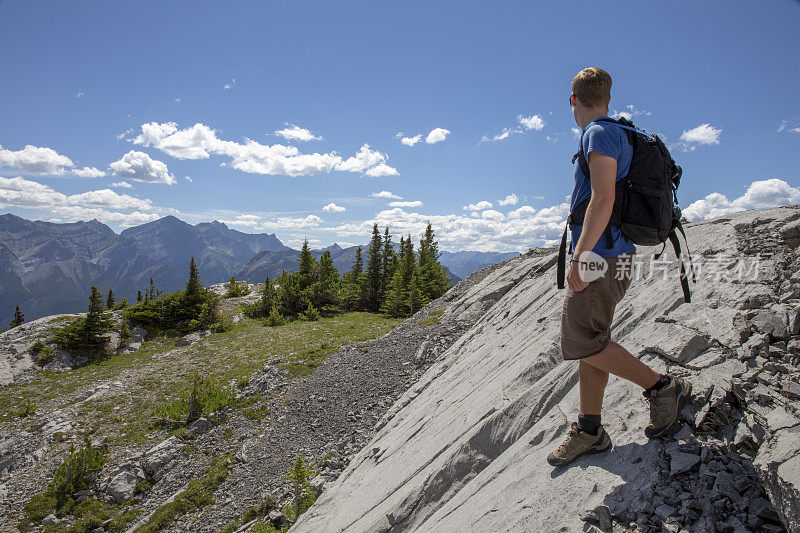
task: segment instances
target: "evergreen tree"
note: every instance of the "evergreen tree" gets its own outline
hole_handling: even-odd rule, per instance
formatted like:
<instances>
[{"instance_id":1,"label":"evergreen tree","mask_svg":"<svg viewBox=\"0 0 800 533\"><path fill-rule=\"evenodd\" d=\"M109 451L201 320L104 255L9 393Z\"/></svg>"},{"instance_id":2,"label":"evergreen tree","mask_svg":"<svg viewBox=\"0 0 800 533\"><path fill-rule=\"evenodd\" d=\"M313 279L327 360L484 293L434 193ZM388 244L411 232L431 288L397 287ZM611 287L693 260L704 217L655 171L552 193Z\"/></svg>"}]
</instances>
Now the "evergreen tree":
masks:
<instances>
[{"instance_id":1,"label":"evergreen tree","mask_svg":"<svg viewBox=\"0 0 800 533\"><path fill-rule=\"evenodd\" d=\"M339 275L338 270L333 262L329 249L322 253L319 263L319 268L318 279L315 294L315 302L317 307L321 308L327 305L333 305L337 304L336 286L339 280Z\"/></svg>"},{"instance_id":2,"label":"evergreen tree","mask_svg":"<svg viewBox=\"0 0 800 533\"><path fill-rule=\"evenodd\" d=\"M277 297L276 291L273 283L267 275L265 281L264 289L263 287L261 298L261 306L265 315L266 315L275 303L276 303Z\"/></svg>"},{"instance_id":3,"label":"evergreen tree","mask_svg":"<svg viewBox=\"0 0 800 533\"><path fill-rule=\"evenodd\" d=\"M381 299L383 300L388 289L388 286L392 278L393 274L392 268L393 264L394 252L391 243L391 237L388 226L387 226L384 233L383 248L381 286Z\"/></svg>"},{"instance_id":4,"label":"evergreen tree","mask_svg":"<svg viewBox=\"0 0 800 533\"><path fill-rule=\"evenodd\" d=\"M149 287L148 294L149 299L153 299L157 297L157 290L154 284L154 281L152 275L150 278L150 283ZM192 264L194 263L193 258L192 256Z\"/></svg>"},{"instance_id":5,"label":"evergreen tree","mask_svg":"<svg viewBox=\"0 0 800 533\"><path fill-rule=\"evenodd\" d=\"M368 257L365 283L363 287L363 300L367 310L375 312L379 310L380 306L381 295L382 263L383 259L382 248L382 239L376 222L373 226L372 237L368 251Z\"/></svg>"},{"instance_id":6,"label":"evergreen tree","mask_svg":"<svg viewBox=\"0 0 800 533\"><path fill-rule=\"evenodd\" d=\"M443 295L447 290L449 283L449 279L446 268L439 263L440 254L431 224L428 223L424 237L420 241L420 248L418 253L419 283L419 292L421 300L424 304Z\"/></svg>"},{"instance_id":7,"label":"evergreen tree","mask_svg":"<svg viewBox=\"0 0 800 533\"><path fill-rule=\"evenodd\" d=\"M361 274L363 270L362 248L363 247L359 246L356 251L356 255L353 267L351 272L354 280L356 280Z\"/></svg>"},{"instance_id":8,"label":"evergreen tree","mask_svg":"<svg viewBox=\"0 0 800 533\"><path fill-rule=\"evenodd\" d=\"M93 345L99 345L101 342L100 335L109 331L113 324L113 319L109 313L104 312L102 297L102 293L99 292L96 286L91 286L91 290L89 298L90 304L86 315L84 319L84 326L83 331L86 342Z\"/></svg>"},{"instance_id":9,"label":"evergreen tree","mask_svg":"<svg viewBox=\"0 0 800 533\"><path fill-rule=\"evenodd\" d=\"M16 327L20 325L24 322L24 314L20 310L19 305L17 302L13 319L10 323L10 327L12 328Z\"/></svg>"},{"instance_id":10,"label":"evergreen tree","mask_svg":"<svg viewBox=\"0 0 800 533\"><path fill-rule=\"evenodd\" d=\"M404 303L407 298L402 282L402 278L400 270L396 269L390 281L386 291L381 311L393 317L397 317L404 316Z\"/></svg>"},{"instance_id":11,"label":"evergreen tree","mask_svg":"<svg viewBox=\"0 0 800 533\"><path fill-rule=\"evenodd\" d=\"M137 303L140 302L142 302L143 298L142 291L140 290L138 290L137 295Z\"/></svg>"},{"instance_id":12,"label":"evergreen tree","mask_svg":"<svg viewBox=\"0 0 800 533\"><path fill-rule=\"evenodd\" d=\"M301 291L305 291L313 285L317 268L317 262L312 255L308 244L308 240L305 239L299 255L298 262L299 264L297 272L298 283Z\"/></svg>"},{"instance_id":13,"label":"evergreen tree","mask_svg":"<svg viewBox=\"0 0 800 533\"><path fill-rule=\"evenodd\" d=\"M419 285L419 280L418 269L414 268L410 279L407 299L408 307L408 315L411 316L422 307L420 286Z\"/></svg>"},{"instance_id":14,"label":"evergreen tree","mask_svg":"<svg viewBox=\"0 0 800 533\"><path fill-rule=\"evenodd\" d=\"M185 294L188 301L195 298L203 288L203 286L200 280L199 272L194 259L191 255L189 270L189 278L186 284ZM151 287L153 284L152 277L151 279Z\"/></svg>"},{"instance_id":15,"label":"evergreen tree","mask_svg":"<svg viewBox=\"0 0 800 533\"><path fill-rule=\"evenodd\" d=\"M114 308L115 302L114 293L113 295L113 291L110 287L108 294L106 304L106 308L110 310Z\"/></svg>"}]
</instances>

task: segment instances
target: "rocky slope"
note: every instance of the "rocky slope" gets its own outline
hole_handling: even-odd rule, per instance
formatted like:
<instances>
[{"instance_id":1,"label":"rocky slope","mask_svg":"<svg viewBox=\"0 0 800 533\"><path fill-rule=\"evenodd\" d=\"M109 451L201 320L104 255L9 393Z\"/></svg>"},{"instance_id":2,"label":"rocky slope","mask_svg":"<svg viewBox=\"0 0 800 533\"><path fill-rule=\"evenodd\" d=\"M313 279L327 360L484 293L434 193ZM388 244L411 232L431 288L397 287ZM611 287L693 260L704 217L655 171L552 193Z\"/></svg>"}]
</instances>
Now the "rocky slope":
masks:
<instances>
[{"instance_id":1,"label":"rocky slope","mask_svg":"<svg viewBox=\"0 0 800 533\"><path fill-rule=\"evenodd\" d=\"M682 429L673 437L649 443L642 432L648 421L647 405L636 386L612 376L606 392L604 422L615 446L609 453L582 458L567 468L553 469L544 460L578 415L577 364L559 359L559 319L563 294L555 288L554 254L522 256L505 262L472 287L441 317L479 315L477 321L402 395L376 426L377 432L290 531L294 532L505 531L583 531L594 528L619 531L800 531L800 336L800 256L800 207L791 207L762 211L748 211L687 226L689 244L700 269L690 305L682 302L674 260L665 279L658 265L650 263L654 249L640 248L639 257L646 267L617 308L613 337L656 368L687 378L693 385L693 399L682 413ZM484 312L486 300L498 301Z\"/></svg>"},{"instance_id":2,"label":"rocky slope","mask_svg":"<svg viewBox=\"0 0 800 533\"><path fill-rule=\"evenodd\" d=\"M219 531L270 493L282 506L292 499L284 474L297 455L313 461L330 452L314 485L321 490L338 475L352 457L373 434L376 423L403 392L500 296L491 294L471 313L450 313L462 295L491 271L489 267L467 279L383 337L334 350L311 375L289 375L280 365L303 351L314 352L359 325L351 320L338 327L335 318L314 323L298 322L273 330L241 316L238 306L259 296L222 300L222 313L238 326L226 333L198 332L179 339L149 340L139 350L140 332L134 329L132 343L101 364L69 369L76 363L57 354L48 366L60 374L43 374L32 361L30 350L35 340L47 338L50 327L63 323L64 317L47 317L0 334L0 362L4 362L5 383L16 382L15 388L0 396L4 410L0 427L0 531L12 530L23 515L24 505L47 485L58 465L62 463L70 443L80 442L83 435L90 435L97 445L108 447L108 461L91 485L79 498L95 497L110 502L128 502L139 512L137 524L145 523L152 513L186 489L190 480L201 478L208 469L208 457L230 456L226 480L213 489L214 503L180 516L163 531ZM256 400L244 409L224 409L213 417L201 418L175 432L149 425L150 412L140 404L157 401L178 377L197 368L217 374L226 366L250 364L250 376L236 388L238 398ZM14 413L34 391L38 391L35 413L20 419ZM387 332L386 319L365 316L360 327ZM51 517L46 521L65 529L75 522ZM144 493L137 492L137 484L147 481L152 487ZM363 331L359 337L372 338L378 335ZM220 285L211 288L222 293L225 288Z\"/></svg>"}]
</instances>

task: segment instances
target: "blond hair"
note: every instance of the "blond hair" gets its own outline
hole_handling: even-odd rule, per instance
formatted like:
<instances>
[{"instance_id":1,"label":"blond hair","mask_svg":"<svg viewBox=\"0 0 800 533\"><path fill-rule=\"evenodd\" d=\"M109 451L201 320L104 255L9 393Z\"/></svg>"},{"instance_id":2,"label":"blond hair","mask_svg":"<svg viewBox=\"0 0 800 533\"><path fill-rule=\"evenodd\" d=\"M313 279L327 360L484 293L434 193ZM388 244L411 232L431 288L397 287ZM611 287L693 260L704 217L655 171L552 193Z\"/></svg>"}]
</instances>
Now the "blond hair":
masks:
<instances>
[{"instance_id":1,"label":"blond hair","mask_svg":"<svg viewBox=\"0 0 800 533\"><path fill-rule=\"evenodd\" d=\"M590 107L608 107L611 97L610 92L612 84L612 78L607 72L598 67L590 67L582 70L575 76L572 82L572 93L576 95L583 105Z\"/></svg>"}]
</instances>

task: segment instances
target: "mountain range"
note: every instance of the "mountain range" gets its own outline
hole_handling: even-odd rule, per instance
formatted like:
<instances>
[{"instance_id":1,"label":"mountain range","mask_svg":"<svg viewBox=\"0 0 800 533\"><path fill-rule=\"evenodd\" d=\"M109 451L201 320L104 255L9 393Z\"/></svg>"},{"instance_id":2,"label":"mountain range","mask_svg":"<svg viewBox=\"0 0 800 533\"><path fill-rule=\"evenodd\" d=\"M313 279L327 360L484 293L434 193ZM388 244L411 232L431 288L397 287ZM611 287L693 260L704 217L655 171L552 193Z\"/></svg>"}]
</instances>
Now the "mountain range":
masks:
<instances>
[{"instance_id":1,"label":"mountain range","mask_svg":"<svg viewBox=\"0 0 800 533\"><path fill-rule=\"evenodd\" d=\"M17 302L28 320L54 314L85 311L90 285L96 285L103 293L112 288L117 300L124 298L135 302L137 290L147 288L151 276L159 288L168 292L182 288L186 280L190 255L195 257L204 284L220 283L234 275L240 280L259 282L296 267L298 251L286 246L273 234L249 234L232 229L218 221L192 225L172 216L126 229L119 234L97 220L63 223L32 221L10 214L0 215L0 328L10 321ZM449 269L451 278L456 281L483 267L503 261L517 253L466 252L442 252L440 262ZM352 268L357 246L343 248L335 244L327 248L311 251L316 258L328 249L340 273Z\"/></svg>"}]
</instances>

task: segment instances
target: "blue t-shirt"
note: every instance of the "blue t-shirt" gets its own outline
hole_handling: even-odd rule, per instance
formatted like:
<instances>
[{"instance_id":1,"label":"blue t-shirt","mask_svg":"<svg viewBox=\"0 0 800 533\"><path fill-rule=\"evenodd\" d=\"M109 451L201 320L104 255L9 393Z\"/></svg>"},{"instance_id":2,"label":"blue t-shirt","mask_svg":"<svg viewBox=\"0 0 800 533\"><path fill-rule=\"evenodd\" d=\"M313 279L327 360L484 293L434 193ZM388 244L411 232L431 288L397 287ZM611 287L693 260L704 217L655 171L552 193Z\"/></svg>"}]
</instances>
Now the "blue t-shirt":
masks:
<instances>
[{"instance_id":1,"label":"blue t-shirt","mask_svg":"<svg viewBox=\"0 0 800 533\"><path fill-rule=\"evenodd\" d=\"M617 181L624 177L628 174L633 154L633 149L630 144L625 129L610 123L592 122L583 133L583 143L584 155L588 163L589 152L595 151L613 158L617 161ZM620 230L618 226L611 226L611 232L613 240L613 246L609 249L605 234L602 234L592 251L603 257L612 257L622 254L635 252L635 245ZM591 188L590 179L585 176L576 159L574 174L574 185L570 205L570 211L574 210L575 206L586 199L591 197ZM582 225L572 225L570 250L571 254L581 235Z\"/></svg>"}]
</instances>

